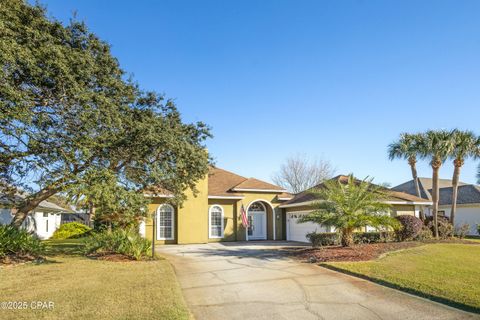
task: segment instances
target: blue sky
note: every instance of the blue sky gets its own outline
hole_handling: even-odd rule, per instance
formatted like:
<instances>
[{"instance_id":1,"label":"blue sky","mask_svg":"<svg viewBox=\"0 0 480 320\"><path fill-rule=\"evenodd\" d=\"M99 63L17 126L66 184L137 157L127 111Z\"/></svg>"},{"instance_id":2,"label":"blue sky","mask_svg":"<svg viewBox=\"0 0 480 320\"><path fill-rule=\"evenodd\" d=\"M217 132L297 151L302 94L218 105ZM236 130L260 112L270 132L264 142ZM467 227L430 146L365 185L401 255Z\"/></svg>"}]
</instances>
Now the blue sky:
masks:
<instances>
[{"instance_id":1,"label":"blue sky","mask_svg":"<svg viewBox=\"0 0 480 320\"><path fill-rule=\"evenodd\" d=\"M360 177L373 176L377 182L402 183L410 178L409 166L403 161L388 161L386 147L403 131L413 132L441 128L462 128L476 131L480 122L480 34L480 1L390 1L308 1L304 0L238 1L149 1L43 0L51 16L67 22L75 10L79 19L86 21L90 29L112 45L112 50L124 69L144 88L165 93L167 97L174 98L185 120L190 122L200 120L211 125L215 137L208 142L208 148L219 166L246 176L268 180L287 156L298 152L327 159L333 163L339 173L353 173ZM467 161L461 179L472 184L475 179L477 162ZM426 162L418 166L420 176L430 176L431 172ZM450 178L452 167L449 162L441 171L441 177Z\"/></svg>"}]
</instances>

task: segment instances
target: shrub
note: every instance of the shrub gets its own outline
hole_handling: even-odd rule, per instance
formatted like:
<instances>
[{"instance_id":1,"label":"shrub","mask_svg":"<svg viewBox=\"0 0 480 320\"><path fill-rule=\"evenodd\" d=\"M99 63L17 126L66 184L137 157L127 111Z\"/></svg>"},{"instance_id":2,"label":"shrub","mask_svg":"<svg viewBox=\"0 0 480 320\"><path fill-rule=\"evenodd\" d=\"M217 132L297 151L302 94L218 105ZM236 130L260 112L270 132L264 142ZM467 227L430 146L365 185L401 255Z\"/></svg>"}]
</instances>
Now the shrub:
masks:
<instances>
[{"instance_id":1,"label":"shrub","mask_svg":"<svg viewBox=\"0 0 480 320\"><path fill-rule=\"evenodd\" d=\"M477 232L480 236L480 224L477 224Z\"/></svg>"},{"instance_id":2,"label":"shrub","mask_svg":"<svg viewBox=\"0 0 480 320\"><path fill-rule=\"evenodd\" d=\"M427 226L423 225L421 230L420 231L414 239L415 240L419 241L423 241L428 240L433 238L433 234L431 229Z\"/></svg>"},{"instance_id":3,"label":"shrub","mask_svg":"<svg viewBox=\"0 0 480 320\"><path fill-rule=\"evenodd\" d=\"M87 238L85 250L87 254L121 254L127 256L136 260L140 260L149 257L151 246L151 242L141 237L137 232L122 230L119 229L111 232L107 231L94 234L91 237Z\"/></svg>"},{"instance_id":4,"label":"shrub","mask_svg":"<svg viewBox=\"0 0 480 320\"><path fill-rule=\"evenodd\" d=\"M420 219L414 216L406 215L400 215L395 217L400 223L402 226L396 232L397 237L400 241L404 241L414 239L422 229L424 223Z\"/></svg>"},{"instance_id":5,"label":"shrub","mask_svg":"<svg viewBox=\"0 0 480 320\"><path fill-rule=\"evenodd\" d=\"M0 260L2 260L8 256L19 258L38 258L45 253L45 247L41 241L23 229L18 229L8 225L0 225Z\"/></svg>"},{"instance_id":6,"label":"shrub","mask_svg":"<svg viewBox=\"0 0 480 320\"><path fill-rule=\"evenodd\" d=\"M92 229L89 227L81 223L77 222L69 222L71 223L66 223L61 225L54 233L52 237L54 239L69 239L78 238L86 236L90 234Z\"/></svg>"},{"instance_id":7,"label":"shrub","mask_svg":"<svg viewBox=\"0 0 480 320\"><path fill-rule=\"evenodd\" d=\"M454 226L449 222L442 219L438 221L438 228L439 236L441 239L445 239L453 237L454 233Z\"/></svg>"},{"instance_id":8,"label":"shrub","mask_svg":"<svg viewBox=\"0 0 480 320\"><path fill-rule=\"evenodd\" d=\"M442 239L446 239L453 236L454 234L454 227L450 222L448 218L449 217L439 216L438 219L438 229L439 237ZM433 218L434 217L430 216L426 219L427 226L431 229L432 233L434 233L434 227Z\"/></svg>"},{"instance_id":9,"label":"shrub","mask_svg":"<svg viewBox=\"0 0 480 320\"><path fill-rule=\"evenodd\" d=\"M387 231L385 232L356 232L353 237L354 243L359 244L373 243L386 242L393 241L395 238L395 233L391 231Z\"/></svg>"},{"instance_id":10,"label":"shrub","mask_svg":"<svg viewBox=\"0 0 480 320\"><path fill-rule=\"evenodd\" d=\"M333 232L331 233L319 233L313 232L306 235L307 238L311 243L313 247L315 247L337 245L339 244L339 236L338 234Z\"/></svg>"},{"instance_id":11,"label":"shrub","mask_svg":"<svg viewBox=\"0 0 480 320\"><path fill-rule=\"evenodd\" d=\"M461 239L464 239L468 234L470 230L470 225L465 223L461 225L460 225L455 228L455 236L456 236Z\"/></svg>"}]
</instances>

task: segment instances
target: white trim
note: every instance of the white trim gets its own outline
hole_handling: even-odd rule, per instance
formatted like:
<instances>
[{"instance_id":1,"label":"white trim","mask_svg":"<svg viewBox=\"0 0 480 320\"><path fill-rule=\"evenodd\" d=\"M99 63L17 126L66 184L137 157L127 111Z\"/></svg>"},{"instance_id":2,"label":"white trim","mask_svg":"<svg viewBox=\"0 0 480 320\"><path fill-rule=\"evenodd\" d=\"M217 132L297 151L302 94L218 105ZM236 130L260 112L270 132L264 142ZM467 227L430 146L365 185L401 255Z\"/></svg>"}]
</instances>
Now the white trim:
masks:
<instances>
[{"instance_id":1,"label":"white trim","mask_svg":"<svg viewBox=\"0 0 480 320\"><path fill-rule=\"evenodd\" d=\"M433 205L433 202L425 202L407 201L386 201L383 203L390 204L398 204L415 205Z\"/></svg>"},{"instance_id":2,"label":"white trim","mask_svg":"<svg viewBox=\"0 0 480 320\"><path fill-rule=\"evenodd\" d=\"M250 202L247 207L246 210L247 220L248 218L248 211L251 205L256 202L259 202L265 207L264 203L267 203L270 207L272 211L273 231L273 240L276 240L276 233L275 226L276 228L275 221L275 210L273 206L269 201L262 199L257 199ZM268 231L267 222L266 220L265 226L266 236L266 240L268 240ZM246 241L249 241L248 236L248 228L245 228ZM267 219L268 213L266 209L265 212L265 220Z\"/></svg>"},{"instance_id":3,"label":"white trim","mask_svg":"<svg viewBox=\"0 0 480 320\"><path fill-rule=\"evenodd\" d=\"M209 238L212 239L220 239L224 238L224 210L222 206L217 204L214 204L210 206L208 216L209 221L208 225L209 229ZM221 211L221 236L213 236L211 233L211 215L212 209L215 207L219 207Z\"/></svg>"},{"instance_id":4,"label":"white trim","mask_svg":"<svg viewBox=\"0 0 480 320\"><path fill-rule=\"evenodd\" d=\"M469 203L467 204L457 204L457 208L463 207L464 208L470 208L479 207L480 205L480 203ZM439 209L444 209L442 208L450 209L452 205L450 204L446 205L439 205Z\"/></svg>"},{"instance_id":5,"label":"white trim","mask_svg":"<svg viewBox=\"0 0 480 320\"><path fill-rule=\"evenodd\" d=\"M280 193L283 193L288 191L286 190L282 190L264 189L258 189L240 188L234 188L230 190L236 191L257 192Z\"/></svg>"},{"instance_id":6,"label":"white trim","mask_svg":"<svg viewBox=\"0 0 480 320\"><path fill-rule=\"evenodd\" d=\"M174 240L175 238L175 210L173 206L169 204L161 204L157 209L155 215L156 213L156 230L157 240ZM160 209L165 206L167 206L171 208L172 212L172 224L171 229L172 227L171 237L168 238L162 237L159 236L160 232L159 233L160 223L159 215L160 213Z\"/></svg>"},{"instance_id":7,"label":"white trim","mask_svg":"<svg viewBox=\"0 0 480 320\"><path fill-rule=\"evenodd\" d=\"M208 199L242 199L245 197L243 196L208 196Z\"/></svg>"},{"instance_id":8,"label":"white trim","mask_svg":"<svg viewBox=\"0 0 480 320\"><path fill-rule=\"evenodd\" d=\"M278 200L283 201L287 201L293 199L291 198L284 198L278 197Z\"/></svg>"},{"instance_id":9,"label":"white trim","mask_svg":"<svg viewBox=\"0 0 480 320\"><path fill-rule=\"evenodd\" d=\"M313 203L318 202L317 200L313 200L311 201L307 201L299 203L289 204L280 205L279 207L282 208L286 208L302 206L313 204Z\"/></svg>"},{"instance_id":10,"label":"white trim","mask_svg":"<svg viewBox=\"0 0 480 320\"><path fill-rule=\"evenodd\" d=\"M426 206L434 204L431 202L425 202L405 201L386 201L383 203L390 204L397 204L416 205L422 205ZM297 203L280 205L279 208L289 208L303 206L307 206L322 200L311 200L313 201L308 201Z\"/></svg>"}]
</instances>

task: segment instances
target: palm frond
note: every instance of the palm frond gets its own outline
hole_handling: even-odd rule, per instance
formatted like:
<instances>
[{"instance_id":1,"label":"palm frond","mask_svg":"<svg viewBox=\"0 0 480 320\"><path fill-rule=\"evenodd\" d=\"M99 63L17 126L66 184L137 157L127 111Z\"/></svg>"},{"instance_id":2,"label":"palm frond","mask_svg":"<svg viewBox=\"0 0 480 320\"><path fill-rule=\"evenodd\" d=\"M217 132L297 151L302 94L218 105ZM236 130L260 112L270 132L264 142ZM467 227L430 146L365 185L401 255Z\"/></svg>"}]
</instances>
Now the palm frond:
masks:
<instances>
[{"instance_id":1,"label":"palm frond","mask_svg":"<svg viewBox=\"0 0 480 320\"><path fill-rule=\"evenodd\" d=\"M330 180L324 183L323 187L312 192L317 201L311 205L315 209L309 214L300 219L300 223L309 221L324 225L333 226L338 229L347 228L358 228L366 226L391 226L395 225L394 219L389 216L391 206L385 202L388 196L388 190L371 182L374 180L367 177L363 180L357 180L353 175L349 175L347 181L335 180Z\"/></svg>"}]
</instances>

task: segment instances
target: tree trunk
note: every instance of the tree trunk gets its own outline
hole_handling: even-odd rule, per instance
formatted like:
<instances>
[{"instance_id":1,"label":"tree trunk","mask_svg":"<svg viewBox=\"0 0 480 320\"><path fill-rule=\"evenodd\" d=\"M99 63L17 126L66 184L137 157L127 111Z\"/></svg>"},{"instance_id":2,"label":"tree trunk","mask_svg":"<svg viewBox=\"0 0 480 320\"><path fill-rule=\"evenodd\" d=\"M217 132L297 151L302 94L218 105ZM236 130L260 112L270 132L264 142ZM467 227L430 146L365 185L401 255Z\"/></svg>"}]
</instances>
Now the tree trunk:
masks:
<instances>
[{"instance_id":1,"label":"tree trunk","mask_svg":"<svg viewBox=\"0 0 480 320\"><path fill-rule=\"evenodd\" d=\"M89 202L89 208L88 219L88 223L89 227L93 228L94 226L93 222L95 217L95 207L93 203L91 202Z\"/></svg>"},{"instance_id":2,"label":"tree trunk","mask_svg":"<svg viewBox=\"0 0 480 320\"><path fill-rule=\"evenodd\" d=\"M341 245L344 247L350 247L353 243L353 233L351 229L342 229L341 236Z\"/></svg>"},{"instance_id":3,"label":"tree trunk","mask_svg":"<svg viewBox=\"0 0 480 320\"><path fill-rule=\"evenodd\" d=\"M17 228L20 228L22 224L28 215L28 213L35 209L41 202L45 200L59 192L60 188L48 187L41 190L34 194L29 196L25 202L18 208L12 221L11 225Z\"/></svg>"},{"instance_id":4,"label":"tree trunk","mask_svg":"<svg viewBox=\"0 0 480 320\"><path fill-rule=\"evenodd\" d=\"M441 166L441 162L438 160L433 160L431 165L433 170L432 183L432 192L433 210L433 214L434 232L435 238L437 239L439 238L438 227L438 216L439 194L439 171Z\"/></svg>"},{"instance_id":5,"label":"tree trunk","mask_svg":"<svg viewBox=\"0 0 480 320\"><path fill-rule=\"evenodd\" d=\"M450 216L450 221L454 227L455 216L457 205L458 189L459 179L461 168L463 164L463 160L457 158L454 162L454 170L452 182L452 204Z\"/></svg>"},{"instance_id":6,"label":"tree trunk","mask_svg":"<svg viewBox=\"0 0 480 320\"><path fill-rule=\"evenodd\" d=\"M416 166L416 159L412 158L410 158L409 161L409 163L411 167L412 176L414 183L416 191L417 196L420 198L422 198L421 194L420 189L419 181ZM420 207L420 218L423 222L425 220L425 216L424 211L422 207Z\"/></svg>"}]
</instances>

